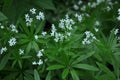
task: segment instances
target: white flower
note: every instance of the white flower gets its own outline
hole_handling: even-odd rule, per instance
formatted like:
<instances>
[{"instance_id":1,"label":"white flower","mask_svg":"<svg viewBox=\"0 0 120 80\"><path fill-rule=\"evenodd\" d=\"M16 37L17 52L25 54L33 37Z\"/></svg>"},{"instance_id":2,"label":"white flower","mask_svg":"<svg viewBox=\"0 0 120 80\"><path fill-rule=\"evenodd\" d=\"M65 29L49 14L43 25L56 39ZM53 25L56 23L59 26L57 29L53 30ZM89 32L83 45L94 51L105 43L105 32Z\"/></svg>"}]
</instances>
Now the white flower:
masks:
<instances>
[{"instance_id":1,"label":"white flower","mask_svg":"<svg viewBox=\"0 0 120 80\"><path fill-rule=\"evenodd\" d=\"M75 16L78 20L80 23L82 20L82 15L78 15L76 12Z\"/></svg>"},{"instance_id":2,"label":"white flower","mask_svg":"<svg viewBox=\"0 0 120 80\"><path fill-rule=\"evenodd\" d=\"M87 44L91 44L89 43L93 42L93 40L97 40L93 33L89 32L91 31L87 31L85 32L86 36L83 40L82 43L83 45Z\"/></svg>"},{"instance_id":3,"label":"white flower","mask_svg":"<svg viewBox=\"0 0 120 80\"><path fill-rule=\"evenodd\" d=\"M78 5L82 5L80 4L84 3L80 0L78 1Z\"/></svg>"},{"instance_id":4,"label":"white flower","mask_svg":"<svg viewBox=\"0 0 120 80\"><path fill-rule=\"evenodd\" d=\"M40 58L42 56L43 56L44 49L42 49L38 51L37 57Z\"/></svg>"},{"instance_id":5,"label":"white flower","mask_svg":"<svg viewBox=\"0 0 120 80\"><path fill-rule=\"evenodd\" d=\"M9 42L9 46L14 46L16 43L16 38L12 37L8 42Z\"/></svg>"},{"instance_id":6,"label":"white flower","mask_svg":"<svg viewBox=\"0 0 120 80\"><path fill-rule=\"evenodd\" d=\"M11 24L10 27L12 30L10 31L17 33L18 33L18 30L17 30L15 25Z\"/></svg>"},{"instance_id":7,"label":"white flower","mask_svg":"<svg viewBox=\"0 0 120 80\"><path fill-rule=\"evenodd\" d=\"M80 9L79 8L76 4L72 7L76 10Z\"/></svg>"},{"instance_id":8,"label":"white flower","mask_svg":"<svg viewBox=\"0 0 120 80\"><path fill-rule=\"evenodd\" d=\"M37 9L33 8L31 9L30 10L30 11L32 14L36 14L36 10Z\"/></svg>"},{"instance_id":9,"label":"white flower","mask_svg":"<svg viewBox=\"0 0 120 80\"><path fill-rule=\"evenodd\" d=\"M54 36L56 32L56 29L54 24L52 24L51 35L52 36Z\"/></svg>"},{"instance_id":10,"label":"white flower","mask_svg":"<svg viewBox=\"0 0 120 80\"><path fill-rule=\"evenodd\" d=\"M120 16L120 9L118 9L118 13Z\"/></svg>"},{"instance_id":11,"label":"white flower","mask_svg":"<svg viewBox=\"0 0 120 80\"><path fill-rule=\"evenodd\" d=\"M39 20L45 20L44 13L43 12L39 12L39 15L36 16L36 19Z\"/></svg>"},{"instance_id":12,"label":"white flower","mask_svg":"<svg viewBox=\"0 0 120 80\"><path fill-rule=\"evenodd\" d=\"M37 65L37 62L35 61L31 63L34 65Z\"/></svg>"},{"instance_id":13,"label":"white flower","mask_svg":"<svg viewBox=\"0 0 120 80\"><path fill-rule=\"evenodd\" d=\"M38 35L36 35L33 37L37 40L39 38Z\"/></svg>"},{"instance_id":14,"label":"white flower","mask_svg":"<svg viewBox=\"0 0 120 80\"><path fill-rule=\"evenodd\" d=\"M6 47L2 47L2 49L0 51L1 55L2 53L7 51L7 48Z\"/></svg>"},{"instance_id":15,"label":"white flower","mask_svg":"<svg viewBox=\"0 0 120 80\"><path fill-rule=\"evenodd\" d=\"M115 29L114 34L117 35L115 34L119 33L119 29Z\"/></svg>"},{"instance_id":16,"label":"white flower","mask_svg":"<svg viewBox=\"0 0 120 80\"><path fill-rule=\"evenodd\" d=\"M120 22L120 16L119 16L117 18Z\"/></svg>"},{"instance_id":17,"label":"white flower","mask_svg":"<svg viewBox=\"0 0 120 80\"><path fill-rule=\"evenodd\" d=\"M37 64L39 65L43 64L43 60L42 62L41 58Z\"/></svg>"},{"instance_id":18,"label":"white flower","mask_svg":"<svg viewBox=\"0 0 120 80\"><path fill-rule=\"evenodd\" d=\"M26 25L29 26L31 26L31 24L33 20L33 18L29 18L31 17L27 14L25 14Z\"/></svg>"},{"instance_id":19,"label":"white flower","mask_svg":"<svg viewBox=\"0 0 120 80\"><path fill-rule=\"evenodd\" d=\"M94 28L94 29L97 33L99 30L98 28Z\"/></svg>"},{"instance_id":20,"label":"white flower","mask_svg":"<svg viewBox=\"0 0 120 80\"><path fill-rule=\"evenodd\" d=\"M95 24L97 26L101 25L100 24L99 21L96 21Z\"/></svg>"},{"instance_id":21,"label":"white flower","mask_svg":"<svg viewBox=\"0 0 120 80\"><path fill-rule=\"evenodd\" d=\"M43 31L41 34L44 36L48 33Z\"/></svg>"},{"instance_id":22,"label":"white flower","mask_svg":"<svg viewBox=\"0 0 120 80\"><path fill-rule=\"evenodd\" d=\"M19 53L20 55L24 54L24 50L20 49L19 48Z\"/></svg>"},{"instance_id":23,"label":"white flower","mask_svg":"<svg viewBox=\"0 0 120 80\"><path fill-rule=\"evenodd\" d=\"M3 24L2 26L0 22L0 28L3 29L4 29L4 28Z\"/></svg>"}]
</instances>

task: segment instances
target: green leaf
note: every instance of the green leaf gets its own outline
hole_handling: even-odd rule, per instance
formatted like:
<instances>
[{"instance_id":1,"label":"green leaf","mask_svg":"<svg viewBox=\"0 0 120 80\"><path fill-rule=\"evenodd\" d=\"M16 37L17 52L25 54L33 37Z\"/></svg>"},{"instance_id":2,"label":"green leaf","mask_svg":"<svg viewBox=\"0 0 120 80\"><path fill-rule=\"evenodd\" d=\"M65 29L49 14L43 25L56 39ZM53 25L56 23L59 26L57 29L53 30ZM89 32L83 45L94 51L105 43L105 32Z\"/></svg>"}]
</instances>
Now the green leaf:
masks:
<instances>
[{"instance_id":1,"label":"green leaf","mask_svg":"<svg viewBox=\"0 0 120 80\"><path fill-rule=\"evenodd\" d=\"M5 55L0 63L0 70L2 70L6 65L9 59L10 55L10 53Z\"/></svg>"},{"instance_id":2,"label":"green leaf","mask_svg":"<svg viewBox=\"0 0 120 80\"><path fill-rule=\"evenodd\" d=\"M6 20L7 18L1 11L0 14L0 21Z\"/></svg>"},{"instance_id":3,"label":"green leaf","mask_svg":"<svg viewBox=\"0 0 120 80\"><path fill-rule=\"evenodd\" d=\"M72 64L73 65L78 63L88 58L94 54L96 52L92 51L94 52L87 53L86 55L82 55L75 60Z\"/></svg>"},{"instance_id":4,"label":"green leaf","mask_svg":"<svg viewBox=\"0 0 120 80\"><path fill-rule=\"evenodd\" d=\"M41 22L37 28L36 29L35 34L40 33L41 33L44 26L44 22Z\"/></svg>"},{"instance_id":5,"label":"green leaf","mask_svg":"<svg viewBox=\"0 0 120 80\"><path fill-rule=\"evenodd\" d=\"M64 69L64 71L62 73L62 79L65 79L67 76L69 72L69 69Z\"/></svg>"},{"instance_id":6,"label":"green leaf","mask_svg":"<svg viewBox=\"0 0 120 80\"><path fill-rule=\"evenodd\" d=\"M33 50L34 48L37 53L39 51L39 47L37 43L34 41L32 41L32 44Z\"/></svg>"},{"instance_id":7,"label":"green leaf","mask_svg":"<svg viewBox=\"0 0 120 80\"><path fill-rule=\"evenodd\" d=\"M48 9L55 10L55 7L52 1L53 0L37 0L33 2L34 4L43 8Z\"/></svg>"},{"instance_id":8,"label":"green leaf","mask_svg":"<svg viewBox=\"0 0 120 80\"><path fill-rule=\"evenodd\" d=\"M99 69L93 66L86 64L77 64L73 66L73 67L81 69L89 70L94 71L98 71Z\"/></svg>"},{"instance_id":9,"label":"green leaf","mask_svg":"<svg viewBox=\"0 0 120 80\"><path fill-rule=\"evenodd\" d=\"M18 60L18 63L21 70L22 68L22 64L20 60Z\"/></svg>"},{"instance_id":10,"label":"green leaf","mask_svg":"<svg viewBox=\"0 0 120 80\"><path fill-rule=\"evenodd\" d=\"M110 77L114 80L116 79L114 73L111 72L106 66L102 64L97 62L97 64L101 70L109 75L109 77Z\"/></svg>"},{"instance_id":11,"label":"green leaf","mask_svg":"<svg viewBox=\"0 0 120 80\"><path fill-rule=\"evenodd\" d=\"M51 80L52 75L51 77L51 71L49 71L45 80Z\"/></svg>"},{"instance_id":12,"label":"green leaf","mask_svg":"<svg viewBox=\"0 0 120 80\"><path fill-rule=\"evenodd\" d=\"M71 72L71 77L72 75L73 80L80 80L75 70L72 69L70 72Z\"/></svg>"},{"instance_id":13,"label":"green leaf","mask_svg":"<svg viewBox=\"0 0 120 80\"><path fill-rule=\"evenodd\" d=\"M54 66L50 66L46 69L48 70L52 70L61 69L65 67L66 66L60 65L52 65Z\"/></svg>"},{"instance_id":14,"label":"green leaf","mask_svg":"<svg viewBox=\"0 0 120 80\"><path fill-rule=\"evenodd\" d=\"M32 43L30 41L29 44L28 44L26 49L26 53L29 53L32 47Z\"/></svg>"},{"instance_id":15,"label":"green leaf","mask_svg":"<svg viewBox=\"0 0 120 80\"><path fill-rule=\"evenodd\" d=\"M34 80L40 80L40 77L38 72L35 68L34 73Z\"/></svg>"},{"instance_id":16,"label":"green leaf","mask_svg":"<svg viewBox=\"0 0 120 80\"><path fill-rule=\"evenodd\" d=\"M21 44L20 45L28 43L30 40L28 39L20 39L17 44Z\"/></svg>"},{"instance_id":17,"label":"green leaf","mask_svg":"<svg viewBox=\"0 0 120 80\"><path fill-rule=\"evenodd\" d=\"M9 74L3 79L1 80L14 80L15 78L19 73L17 72L13 72Z\"/></svg>"}]
</instances>

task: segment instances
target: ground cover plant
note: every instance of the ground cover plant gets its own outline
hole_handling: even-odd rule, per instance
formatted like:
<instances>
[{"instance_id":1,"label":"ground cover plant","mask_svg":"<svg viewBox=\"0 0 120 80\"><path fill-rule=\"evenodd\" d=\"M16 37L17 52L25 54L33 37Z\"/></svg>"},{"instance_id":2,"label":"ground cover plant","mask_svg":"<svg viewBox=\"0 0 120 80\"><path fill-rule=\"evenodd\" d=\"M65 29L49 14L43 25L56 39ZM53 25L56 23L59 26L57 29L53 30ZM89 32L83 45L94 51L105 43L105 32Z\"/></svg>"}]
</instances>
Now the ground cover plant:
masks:
<instances>
[{"instance_id":1,"label":"ground cover plant","mask_svg":"<svg viewBox=\"0 0 120 80\"><path fill-rule=\"evenodd\" d=\"M120 80L120 33L119 29L120 25L120 1L118 0L61 0L0 0L0 80Z\"/></svg>"}]
</instances>

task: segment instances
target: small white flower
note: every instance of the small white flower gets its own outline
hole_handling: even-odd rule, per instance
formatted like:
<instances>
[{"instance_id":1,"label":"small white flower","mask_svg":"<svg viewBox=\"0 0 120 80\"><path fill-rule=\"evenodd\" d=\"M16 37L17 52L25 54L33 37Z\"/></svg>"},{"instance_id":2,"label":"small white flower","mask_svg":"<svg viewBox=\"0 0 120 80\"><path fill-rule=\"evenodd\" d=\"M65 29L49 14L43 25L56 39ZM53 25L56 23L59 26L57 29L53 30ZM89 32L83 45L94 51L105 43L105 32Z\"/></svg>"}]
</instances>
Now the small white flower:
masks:
<instances>
[{"instance_id":1,"label":"small white flower","mask_svg":"<svg viewBox=\"0 0 120 80\"><path fill-rule=\"evenodd\" d=\"M35 61L31 63L34 65L37 65L37 62Z\"/></svg>"},{"instance_id":2,"label":"small white flower","mask_svg":"<svg viewBox=\"0 0 120 80\"><path fill-rule=\"evenodd\" d=\"M37 57L40 58L42 56L43 56L44 49L42 49L38 51Z\"/></svg>"},{"instance_id":3,"label":"small white flower","mask_svg":"<svg viewBox=\"0 0 120 80\"><path fill-rule=\"evenodd\" d=\"M94 29L97 33L99 30L98 28L94 28Z\"/></svg>"},{"instance_id":4,"label":"small white flower","mask_svg":"<svg viewBox=\"0 0 120 80\"><path fill-rule=\"evenodd\" d=\"M19 54L22 55L24 54L24 50L20 49L19 50Z\"/></svg>"},{"instance_id":5,"label":"small white flower","mask_svg":"<svg viewBox=\"0 0 120 80\"><path fill-rule=\"evenodd\" d=\"M44 36L48 33L43 31L41 34Z\"/></svg>"},{"instance_id":6,"label":"small white flower","mask_svg":"<svg viewBox=\"0 0 120 80\"><path fill-rule=\"evenodd\" d=\"M29 14L25 14L26 25L29 26L31 26L31 24L33 20L33 18L30 18Z\"/></svg>"},{"instance_id":7,"label":"small white flower","mask_svg":"<svg viewBox=\"0 0 120 80\"><path fill-rule=\"evenodd\" d=\"M82 5L80 4L84 3L80 0L78 1L78 5Z\"/></svg>"},{"instance_id":8,"label":"small white flower","mask_svg":"<svg viewBox=\"0 0 120 80\"><path fill-rule=\"evenodd\" d=\"M10 27L12 30L10 31L17 33L18 33L18 30L17 30L15 25L11 24Z\"/></svg>"},{"instance_id":9,"label":"small white flower","mask_svg":"<svg viewBox=\"0 0 120 80\"><path fill-rule=\"evenodd\" d=\"M99 21L96 21L95 24L97 26L101 25L100 24Z\"/></svg>"},{"instance_id":10,"label":"small white flower","mask_svg":"<svg viewBox=\"0 0 120 80\"><path fill-rule=\"evenodd\" d=\"M39 38L38 35L36 35L33 37L37 40Z\"/></svg>"},{"instance_id":11,"label":"small white flower","mask_svg":"<svg viewBox=\"0 0 120 80\"><path fill-rule=\"evenodd\" d=\"M7 51L7 48L6 47L2 47L1 52L0 50L1 55L2 53Z\"/></svg>"},{"instance_id":12,"label":"small white flower","mask_svg":"<svg viewBox=\"0 0 120 80\"><path fill-rule=\"evenodd\" d=\"M37 64L39 65L43 64L43 60L42 62L41 58Z\"/></svg>"},{"instance_id":13,"label":"small white flower","mask_svg":"<svg viewBox=\"0 0 120 80\"><path fill-rule=\"evenodd\" d=\"M33 8L31 9L30 10L30 11L32 14L36 14L36 10L37 9Z\"/></svg>"},{"instance_id":14,"label":"small white flower","mask_svg":"<svg viewBox=\"0 0 120 80\"><path fill-rule=\"evenodd\" d=\"M39 12L39 15L36 16L36 19L39 20L45 20L44 13L43 12Z\"/></svg>"},{"instance_id":15,"label":"small white flower","mask_svg":"<svg viewBox=\"0 0 120 80\"><path fill-rule=\"evenodd\" d=\"M78 5L75 4L73 7L76 11L77 10L79 9Z\"/></svg>"},{"instance_id":16,"label":"small white flower","mask_svg":"<svg viewBox=\"0 0 120 80\"><path fill-rule=\"evenodd\" d=\"M9 46L14 46L16 43L16 38L12 37L8 42L9 42Z\"/></svg>"},{"instance_id":17,"label":"small white flower","mask_svg":"<svg viewBox=\"0 0 120 80\"><path fill-rule=\"evenodd\" d=\"M117 35L115 34L119 33L119 29L115 29L114 34Z\"/></svg>"},{"instance_id":18,"label":"small white flower","mask_svg":"<svg viewBox=\"0 0 120 80\"><path fill-rule=\"evenodd\" d=\"M117 18L120 22L120 16L119 16Z\"/></svg>"},{"instance_id":19,"label":"small white flower","mask_svg":"<svg viewBox=\"0 0 120 80\"><path fill-rule=\"evenodd\" d=\"M3 29L4 29L4 26L0 24L0 28Z\"/></svg>"}]
</instances>

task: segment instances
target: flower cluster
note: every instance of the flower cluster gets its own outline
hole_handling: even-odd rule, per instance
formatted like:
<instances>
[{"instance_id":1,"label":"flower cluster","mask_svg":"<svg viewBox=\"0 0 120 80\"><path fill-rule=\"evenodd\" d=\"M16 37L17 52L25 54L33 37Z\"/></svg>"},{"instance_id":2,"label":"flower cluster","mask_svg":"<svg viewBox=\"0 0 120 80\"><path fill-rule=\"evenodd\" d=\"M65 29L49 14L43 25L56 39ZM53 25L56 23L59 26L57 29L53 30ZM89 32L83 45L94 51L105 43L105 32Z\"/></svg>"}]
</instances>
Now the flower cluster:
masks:
<instances>
[{"instance_id":1,"label":"flower cluster","mask_svg":"<svg viewBox=\"0 0 120 80\"><path fill-rule=\"evenodd\" d=\"M51 36L52 36L56 37L54 39L55 42L62 41L65 39L67 39L71 34L71 30L73 30L72 26L76 23L71 19L70 19L68 15L67 14L65 19L61 19L58 27L63 31L63 33L57 32L57 29L56 29L54 24L52 24Z\"/></svg>"},{"instance_id":2,"label":"flower cluster","mask_svg":"<svg viewBox=\"0 0 120 80\"><path fill-rule=\"evenodd\" d=\"M89 32L91 31L86 31L85 33L86 37L83 39L82 43L83 45L88 44L89 44L95 40L97 40L93 33Z\"/></svg>"},{"instance_id":3,"label":"flower cluster","mask_svg":"<svg viewBox=\"0 0 120 80\"><path fill-rule=\"evenodd\" d=\"M118 9L118 14L119 16L117 18L120 22L120 9Z\"/></svg>"},{"instance_id":4,"label":"flower cluster","mask_svg":"<svg viewBox=\"0 0 120 80\"><path fill-rule=\"evenodd\" d=\"M30 9L31 14L35 14L35 18L35 19L40 20L45 20L44 13L40 11L38 15L36 14L36 13L36 9L35 8L31 8L33 9ZM34 18L31 18L29 14L25 14L26 26L31 26L31 22L32 23Z\"/></svg>"},{"instance_id":5,"label":"flower cluster","mask_svg":"<svg viewBox=\"0 0 120 80\"><path fill-rule=\"evenodd\" d=\"M6 47L2 47L0 51L0 54L4 54L2 53L7 51L7 48Z\"/></svg>"},{"instance_id":6,"label":"flower cluster","mask_svg":"<svg viewBox=\"0 0 120 80\"><path fill-rule=\"evenodd\" d=\"M18 33L18 30L17 30L15 25L11 24L10 27L12 32Z\"/></svg>"},{"instance_id":7,"label":"flower cluster","mask_svg":"<svg viewBox=\"0 0 120 80\"><path fill-rule=\"evenodd\" d=\"M78 20L80 23L82 20L82 15L78 15L76 12L75 16Z\"/></svg>"},{"instance_id":8,"label":"flower cluster","mask_svg":"<svg viewBox=\"0 0 120 80\"><path fill-rule=\"evenodd\" d=\"M40 49L42 50L39 50L37 56L39 59L39 61L37 62L35 61L31 63L34 65L39 65L43 64L43 60L42 62L41 58L43 55L44 49Z\"/></svg>"},{"instance_id":9,"label":"flower cluster","mask_svg":"<svg viewBox=\"0 0 120 80\"><path fill-rule=\"evenodd\" d=\"M76 10L80 9L79 8L79 7L83 2L84 1L80 0L76 3L78 4L74 4L73 8Z\"/></svg>"}]
</instances>

